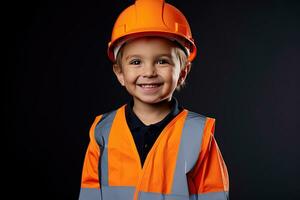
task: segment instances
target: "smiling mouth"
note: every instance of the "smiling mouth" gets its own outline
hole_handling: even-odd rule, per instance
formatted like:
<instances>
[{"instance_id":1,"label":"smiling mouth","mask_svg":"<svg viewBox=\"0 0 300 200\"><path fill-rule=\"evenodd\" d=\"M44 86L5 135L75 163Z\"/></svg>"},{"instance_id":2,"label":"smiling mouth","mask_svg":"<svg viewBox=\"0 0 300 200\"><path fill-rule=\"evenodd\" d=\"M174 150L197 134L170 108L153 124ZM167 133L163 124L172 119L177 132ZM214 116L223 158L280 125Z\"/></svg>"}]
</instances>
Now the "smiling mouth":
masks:
<instances>
[{"instance_id":1,"label":"smiling mouth","mask_svg":"<svg viewBox=\"0 0 300 200\"><path fill-rule=\"evenodd\" d=\"M155 83L151 84L136 84L139 86L143 88L154 88L158 87L162 85L162 83Z\"/></svg>"}]
</instances>

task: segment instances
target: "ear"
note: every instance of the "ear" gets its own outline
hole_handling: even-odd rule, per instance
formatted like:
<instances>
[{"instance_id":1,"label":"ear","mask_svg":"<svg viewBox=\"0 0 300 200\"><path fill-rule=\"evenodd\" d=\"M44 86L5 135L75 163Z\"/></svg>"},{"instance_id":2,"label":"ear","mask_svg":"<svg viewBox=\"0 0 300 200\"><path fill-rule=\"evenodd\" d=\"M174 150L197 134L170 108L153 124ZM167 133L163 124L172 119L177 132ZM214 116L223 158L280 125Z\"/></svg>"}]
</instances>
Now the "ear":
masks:
<instances>
[{"instance_id":1,"label":"ear","mask_svg":"<svg viewBox=\"0 0 300 200\"><path fill-rule=\"evenodd\" d=\"M126 85L124 83L124 76L121 66L120 66L116 64L114 64L113 67L113 71L115 74L118 80L122 86Z\"/></svg>"},{"instance_id":2,"label":"ear","mask_svg":"<svg viewBox=\"0 0 300 200\"><path fill-rule=\"evenodd\" d=\"M179 85L183 84L186 79L187 75L189 72L191 68L191 62L187 62L187 63L183 69L181 70L178 82L178 86Z\"/></svg>"}]
</instances>

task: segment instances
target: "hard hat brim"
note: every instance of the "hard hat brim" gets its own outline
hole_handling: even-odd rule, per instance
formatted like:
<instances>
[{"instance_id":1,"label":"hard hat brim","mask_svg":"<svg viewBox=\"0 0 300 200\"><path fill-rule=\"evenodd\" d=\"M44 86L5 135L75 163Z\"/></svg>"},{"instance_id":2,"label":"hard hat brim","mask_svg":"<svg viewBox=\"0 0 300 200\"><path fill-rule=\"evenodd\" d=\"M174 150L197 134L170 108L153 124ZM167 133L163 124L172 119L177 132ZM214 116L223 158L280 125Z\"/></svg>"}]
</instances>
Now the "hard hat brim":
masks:
<instances>
[{"instance_id":1,"label":"hard hat brim","mask_svg":"<svg viewBox=\"0 0 300 200\"><path fill-rule=\"evenodd\" d=\"M185 37L178 34L174 34L169 32L155 31L143 31L141 32L135 32L131 34L127 34L126 36L121 37L114 41L111 41L108 46L108 57L109 57L111 61L115 62L116 60L117 55L121 47L127 42L131 40L143 37L161 37L177 43L184 51L188 57L188 60L191 61L195 58L197 51L196 46L193 40L189 40Z\"/></svg>"}]
</instances>

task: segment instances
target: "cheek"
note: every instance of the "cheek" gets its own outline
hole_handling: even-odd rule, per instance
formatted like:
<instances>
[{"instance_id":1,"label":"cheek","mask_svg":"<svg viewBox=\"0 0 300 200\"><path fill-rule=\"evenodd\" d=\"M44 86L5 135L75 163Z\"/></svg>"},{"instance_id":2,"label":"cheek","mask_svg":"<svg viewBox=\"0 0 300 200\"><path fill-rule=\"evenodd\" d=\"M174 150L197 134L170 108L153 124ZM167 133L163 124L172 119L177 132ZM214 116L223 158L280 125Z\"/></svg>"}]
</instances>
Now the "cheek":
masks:
<instances>
[{"instance_id":1,"label":"cheek","mask_svg":"<svg viewBox=\"0 0 300 200\"><path fill-rule=\"evenodd\" d=\"M136 72L135 74L133 71L126 71L124 74L124 80L127 82L134 82L137 78Z\"/></svg>"},{"instance_id":2,"label":"cheek","mask_svg":"<svg viewBox=\"0 0 300 200\"><path fill-rule=\"evenodd\" d=\"M179 78L179 73L177 71L173 70L167 70L169 71L165 71L163 75L164 79L167 83L172 85L177 84L177 82Z\"/></svg>"},{"instance_id":3,"label":"cheek","mask_svg":"<svg viewBox=\"0 0 300 200\"><path fill-rule=\"evenodd\" d=\"M128 70L123 70L124 77L127 79L128 78L130 78L132 73L131 74L130 70L126 69Z\"/></svg>"}]
</instances>

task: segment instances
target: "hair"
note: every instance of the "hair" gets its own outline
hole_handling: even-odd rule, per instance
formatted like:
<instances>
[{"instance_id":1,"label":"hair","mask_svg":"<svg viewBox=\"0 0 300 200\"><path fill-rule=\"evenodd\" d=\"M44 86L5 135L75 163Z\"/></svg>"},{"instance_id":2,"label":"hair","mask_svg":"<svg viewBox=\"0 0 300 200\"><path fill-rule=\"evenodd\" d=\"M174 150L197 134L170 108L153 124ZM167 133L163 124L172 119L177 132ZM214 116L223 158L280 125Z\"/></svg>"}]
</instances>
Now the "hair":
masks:
<instances>
[{"instance_id":1,"label":"hair","mask_svg":"<svg viewBox=\"0 0 300 200\"><path fill-rule=\"evenodd\" d=\"M182 70L189 65L190 65L187 73L189 73L191 67L191 63L188 61L188 57L183 48L178 42L174 42L176 46L175 50L175 54L176 54L180 62L180 69ZM120 71L121 69L122 71L122 64L123 50L126 43L122 45L117 54L115 64L114 62L114 67L118 67ZM184 87L186 83L184 80L181 84L176 87L177 92L178 91L183 87Z\"/></svg>"}]
</instances>

